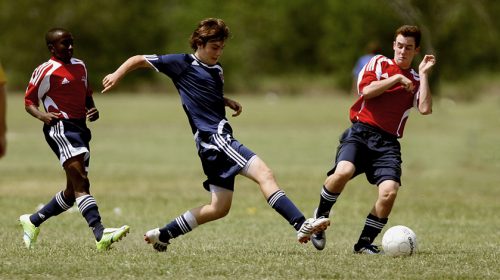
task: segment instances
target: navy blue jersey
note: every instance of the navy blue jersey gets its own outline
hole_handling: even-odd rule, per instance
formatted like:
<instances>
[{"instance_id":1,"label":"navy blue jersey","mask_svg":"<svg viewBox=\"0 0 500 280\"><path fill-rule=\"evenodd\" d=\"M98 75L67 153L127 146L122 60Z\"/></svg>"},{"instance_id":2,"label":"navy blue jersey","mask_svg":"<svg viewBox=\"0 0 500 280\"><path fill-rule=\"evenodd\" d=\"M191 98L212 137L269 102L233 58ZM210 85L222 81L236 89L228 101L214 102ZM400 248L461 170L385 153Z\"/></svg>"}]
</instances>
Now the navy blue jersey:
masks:
<instances>
[{"instance_id":1,"label":"navy blue jersey","mask_svg":"<svg viewBox=\"0 0 500 280\"><path fill-rule=\"evenodd\" d=\"M231 133L232 130L225 116L225 105L223 95L223 70L220 64L210 66L205 64L200 61L192 54L169 54L165 55L147 55L143 57L159 72L163 73L170 77L179 92L184 109L188 117L193 134L197 133L204 134L222 134Z\"/></svg>"}]
</instances>

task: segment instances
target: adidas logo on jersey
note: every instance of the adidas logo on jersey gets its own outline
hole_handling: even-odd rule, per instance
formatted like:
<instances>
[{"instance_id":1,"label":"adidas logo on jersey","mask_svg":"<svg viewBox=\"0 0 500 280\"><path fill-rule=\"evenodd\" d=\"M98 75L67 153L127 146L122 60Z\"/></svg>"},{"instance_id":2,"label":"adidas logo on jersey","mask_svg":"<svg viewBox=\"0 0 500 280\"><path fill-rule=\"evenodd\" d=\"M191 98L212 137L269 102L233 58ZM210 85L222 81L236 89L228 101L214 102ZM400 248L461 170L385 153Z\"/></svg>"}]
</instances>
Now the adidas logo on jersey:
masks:
<instances>
[{"instance_id":1,"label":"adidas logo on jersey","mask_svg":"<svg viewBox=\"0 0 500 280\"><path fill-rule=\"evenodd\" d=\"M65 78L64 78L61 83L62 85L67 84L69 84L71 82Z\"/></svg>"}]
</instances>

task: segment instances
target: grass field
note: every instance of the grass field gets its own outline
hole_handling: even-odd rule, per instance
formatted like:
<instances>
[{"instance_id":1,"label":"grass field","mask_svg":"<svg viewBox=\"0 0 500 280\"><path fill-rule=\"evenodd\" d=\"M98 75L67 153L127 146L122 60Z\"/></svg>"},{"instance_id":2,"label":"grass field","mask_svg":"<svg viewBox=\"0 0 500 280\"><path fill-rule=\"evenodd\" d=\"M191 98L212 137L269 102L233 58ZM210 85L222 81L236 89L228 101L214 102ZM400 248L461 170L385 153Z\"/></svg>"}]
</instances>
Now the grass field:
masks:
<instances>
[{"instance_id":1,"label":"grass field","mask_svg":"<svg viewBox=\"0 0 500 280\"><path fill-rule=\"evenodd\" d=\"M245 178L238 176L232 211L224 219L201 226L189 234L174 240L166 253L158 253L144 243L142 237L145 231L163 225L192 207L208 202L209 196L200 185L204 179L187 122L176 95L133 95L112 93L108 95L95 95L102 119L90 125L93 133L90 180L105 226L114 227L128 223L131 227L131 233L110 252L96 253L92 234L78 211L70 211L48 221L41 226L38 247L30 252L23 247L21 230L17 223L19 215L33 212L39 204L46 202L65 185L64 173L43 138L40 123L25 113L21 94L9 96L9 143L7 156L0 160L0 239L0 279L500 279L500 174L500 96L491 96L466 104L443 100L435 102L433 116L420 116L413 111L402 140L403 158L403 186L386 228L399 224L407 225L416 232L419 242L419 254L407 258L355 255L350 252L376 196L376 190L361 176L352 180L334 208L333 225L327 230L328 244L324 251L316 251L311 244L302 245L297 242L295 232L263 199L256 184ZM274 171L278 181L291 199L309 216L316 206L326 170L330 167L340 133L348 126L347 113L352 98L335 96L289 97L242 96L235 98L244 105L243 115L229 119L235 131L235 137L260 155Z\"/></svg>"}]
</instances>

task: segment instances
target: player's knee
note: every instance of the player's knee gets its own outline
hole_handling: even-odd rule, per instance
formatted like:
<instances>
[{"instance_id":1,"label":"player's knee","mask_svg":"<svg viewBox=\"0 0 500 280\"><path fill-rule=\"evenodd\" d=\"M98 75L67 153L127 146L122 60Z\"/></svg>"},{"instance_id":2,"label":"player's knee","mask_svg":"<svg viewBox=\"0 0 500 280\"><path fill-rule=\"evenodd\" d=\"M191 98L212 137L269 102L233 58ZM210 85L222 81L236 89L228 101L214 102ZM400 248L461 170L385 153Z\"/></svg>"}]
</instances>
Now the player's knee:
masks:
<instances>
[{"instance_id":1,"label":"player's knee","mask_svg":"<svg viewBox=\"0 0 500 280\"><path fill-rule=\"evenodd\" d=\"M230 206L226 205L217 205L213 207L211 213L214 218L217 219L225 217L229 212L230 208Z\"/></svg>"}]
</instances>

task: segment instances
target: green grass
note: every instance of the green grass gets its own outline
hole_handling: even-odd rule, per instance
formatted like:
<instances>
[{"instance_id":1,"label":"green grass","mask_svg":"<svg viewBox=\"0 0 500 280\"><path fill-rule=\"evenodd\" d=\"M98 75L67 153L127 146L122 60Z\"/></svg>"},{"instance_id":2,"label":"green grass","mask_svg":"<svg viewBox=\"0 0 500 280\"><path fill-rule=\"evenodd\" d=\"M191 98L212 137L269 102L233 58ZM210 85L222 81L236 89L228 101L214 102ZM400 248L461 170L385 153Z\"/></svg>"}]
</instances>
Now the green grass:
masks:
<instances>
[{"instance_id":1,"label":"green grass","mask_svg":"<svg viewBox=\"0 0 500 280\"><path fill-rule=\"evenodd\" d=\"M387 227L399 224L407 225L417 233L420 253L408 258L352 255L352 247L376 196L376 190L361 175L350 183L334 208L333 226L327 231L328 243L324 251L316 251L311 244L301 245L296 242L295 232L264 200L256 184L239 176L230 215L221 220L204 225L173 241L166 254L156 252L141 239L145 231L163 225L188 209L208 202L209 194L200 186L204 178L187 122L176 95L134 95L113 93L108 95L97 94L95 98L101 113L101 120L90 125L93 133L90 180L105 226L131 225L131 233L110 252L97 253L91 232L77 210L51 219L42 225L37 249L29 252L23 247L21 230L16 221L19 215L35 211L36 206L47 201L66 184L64 174L43 138L40 123L23 111L23 95L13 93L9 98L9 143L7 156L0 160L0 201L1 217L0 279L348 279L499 279L500 224L499 219L500 121L500 98L495 95L466 104L435 100L434 115L424 117L412 112L403 140L403 185ZM309 216L317 203L321 186L334 155L340 133L349 125L347 112L353 98L334 96L291 97L237 96L245 109L241 116L230 119L236 138L259 154L274 171L278 181L289 197Z\"/></svg>"}]
</instances>

